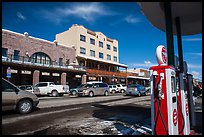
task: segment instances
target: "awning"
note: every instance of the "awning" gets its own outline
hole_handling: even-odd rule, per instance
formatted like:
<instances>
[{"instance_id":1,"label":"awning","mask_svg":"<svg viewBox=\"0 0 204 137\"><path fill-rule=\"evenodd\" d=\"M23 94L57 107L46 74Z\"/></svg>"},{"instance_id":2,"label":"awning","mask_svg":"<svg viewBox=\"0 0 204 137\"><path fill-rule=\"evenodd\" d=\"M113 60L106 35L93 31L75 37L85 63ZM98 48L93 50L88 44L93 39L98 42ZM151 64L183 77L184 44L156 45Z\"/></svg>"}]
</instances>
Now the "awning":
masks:
<instances>
[{"instance_id":1,"label":"awning","mask_svg":"<svg viewBox=\"0 0 204 137\"><path fill-rule=\"evenodd\" d=\"M82 57L80 58L88 59L101 62L107 63L119 66L120 67L122 67L127 68L128 66L124 64L119 63L106 60L96 58L83 55L79 55L76 57Z\"/></svg>"},{"instance_id":2,"label":"awning","mask_svg":"<svg viewBox=\"0 0 204 137\"><path fill-rule=\"evenodd\" d=\"M171 2L172 17L173 23L173 34L175 35L177 34L176 29L176 27L175 18L178 17L180 18L181 28L181 35L192 35L202 33L202 2ZM163 3L165 2L138 2L138 4L141 8L141 10L143 13L145 15L152 25L165 32L166 30L165 21L164 8Z\"/></svg>"}]
</instances>

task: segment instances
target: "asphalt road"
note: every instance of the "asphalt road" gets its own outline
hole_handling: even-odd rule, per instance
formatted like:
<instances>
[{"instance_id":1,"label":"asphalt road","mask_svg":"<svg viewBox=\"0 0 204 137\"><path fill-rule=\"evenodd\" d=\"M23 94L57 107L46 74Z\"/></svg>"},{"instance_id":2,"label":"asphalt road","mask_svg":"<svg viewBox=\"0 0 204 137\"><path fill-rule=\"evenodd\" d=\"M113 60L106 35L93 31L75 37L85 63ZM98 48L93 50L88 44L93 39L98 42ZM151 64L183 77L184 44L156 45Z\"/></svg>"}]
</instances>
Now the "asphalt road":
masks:
<instances>
[{"instance_id":1,"label":"asphalt road","mask_svg":"<svg viewBox=\"0 0 204 137\"><path fill-rule=\"evenodd\" d=\"M2 134L5 135L91 135L118 135L139 134L135 132L140 125L145 125L145 123L149 122L151 114L150 103L150 96L135 97L129 96L123 96L121 93L116 95L105 96L87 97L77 97L67 96L55 98L51 97L41 97L40 102L37 109L29 114L23 115L18 114L12 111L3 112L2 117Z\"/></svg>"}]
</instances>

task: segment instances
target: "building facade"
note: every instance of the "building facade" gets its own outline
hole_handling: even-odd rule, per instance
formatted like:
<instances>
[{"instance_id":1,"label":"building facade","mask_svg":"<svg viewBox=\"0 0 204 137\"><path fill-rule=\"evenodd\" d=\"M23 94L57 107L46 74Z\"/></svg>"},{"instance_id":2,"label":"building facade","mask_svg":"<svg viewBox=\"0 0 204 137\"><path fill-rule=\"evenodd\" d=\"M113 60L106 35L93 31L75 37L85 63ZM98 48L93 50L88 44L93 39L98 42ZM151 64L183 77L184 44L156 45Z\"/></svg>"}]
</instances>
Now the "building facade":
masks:
<instances>
[{"instance_id":1,"label":"building facade","mask_svg":"<svg viewBox=\"0 0 204 137\"><path fill-rule=\"evenodd\" d=\"M94 80L102 80L103 82L110 83L127 83L126 75L127 77L127 75L125 71L123 72L118 69L122 68L127 70L127 65L126 65L119 63L119 56L118 41L114 39L109 38L106 36L101 32L95 32L88 29L81 25L73 24L68 30L63 32L56 35L56 42L74 48L76 51L76 62L78 65L86 67L86 81L83 82Z\"/></svg>"},{"instance_id":2,"label":"building facade","mask_svg":"<svg viewBox=\"0 0 204 137\"><path fill-rule=\"evenodd\" d=\"M148 69L140 68L136 68L132 69L128 69L127 72L127 76L128 84L139 84L145 86L145 87L150 86L150 71Z\"/></svg>"},{"instance_id":3,"label":"building facade","mask_svg":"<svg viewBox=\"0 0 204 137\"><path fill-rule=\"evenodd\" d=\"M58 84L69 84L71 87L81 83L83 80L83 76L86 72L85 68L81 67L76 64L76 53L75 49L68 46L61 45L55 42L52 42L45 40L37 38L31 36L27 33L22 34L7 30L2 29L2 77L7 78L12 82L17 85L29 84L30 85L34 84L38 82L47 81L52 81ZM11 77L8 76L8 70L11 74Z\"/></svg>"}]
</instances>

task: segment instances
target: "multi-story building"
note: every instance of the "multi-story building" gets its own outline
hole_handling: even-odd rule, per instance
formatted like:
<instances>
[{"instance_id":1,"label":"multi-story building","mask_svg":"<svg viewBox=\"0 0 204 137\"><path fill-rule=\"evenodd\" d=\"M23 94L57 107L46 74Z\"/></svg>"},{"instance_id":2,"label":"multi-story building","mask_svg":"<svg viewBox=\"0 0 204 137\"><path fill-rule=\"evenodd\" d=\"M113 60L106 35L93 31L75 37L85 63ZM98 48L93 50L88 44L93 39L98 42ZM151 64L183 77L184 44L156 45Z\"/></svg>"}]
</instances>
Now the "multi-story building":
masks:
<instances>
[{"instance_id":1,"label":"multi-story building","mask_svg":"<svg viewBox=\"0 0 204 137\"><path fill-rule=\"evenodd\" d=\"M79 85L83 79L83 75L86 74L86 70L83 67L76 65L76 57L75 59L76 50L68 46L61 45L55 42L50 41L37 38L31 36L27 33L22 34L7 30L2 29L2 77L7 78L16 85L29 84L29 85L44 81L52 81L58 84L69 84L71 88ZM11 73L11 78L9 74L7 73Z\"/></svg>"},{"instance_id":2,"label":"multi-story building","mask_svg":"<svg viewBox=\"0 0 204 137\"><path fill-rule=\"evenodd\" d=\"M125 83L127 82L126 77L126 72L122 72L118 69L122 68L127 70L127 65L126 65L119 63L119 56L118 41L114 39L112 39L106 36L101 32L95 32L88 29L81 25L79 25L75 24L70 27L69 30L63 32L56 35L56 41L57 43L69 46L76 49L76 63L79 65L84 66L86 67L87 81L94 80L101 80L108 83ZM85 80L84 83L86 82Z\"/></svg>"},{"instance_id":3,"label":"multi-story building","mask_svg":"<svg viewBox=\"0 0 204 137\"><path fill-rule=\"evenodd\" d=\"M127 76L128 84L140 84L144 86L149 86L150 84L150 71L148 69L140 68L136 68L132 69L128 69L127 72Z\"/></svg>"}]
</instances>

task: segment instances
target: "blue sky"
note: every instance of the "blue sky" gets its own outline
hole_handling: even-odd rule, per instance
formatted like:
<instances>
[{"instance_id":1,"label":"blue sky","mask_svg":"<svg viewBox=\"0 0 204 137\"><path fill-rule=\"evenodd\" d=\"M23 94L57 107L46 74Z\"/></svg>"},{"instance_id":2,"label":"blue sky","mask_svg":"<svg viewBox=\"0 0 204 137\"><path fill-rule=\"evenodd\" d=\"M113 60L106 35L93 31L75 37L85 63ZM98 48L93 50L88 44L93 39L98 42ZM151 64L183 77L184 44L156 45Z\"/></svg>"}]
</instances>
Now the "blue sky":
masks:
<instances>
[{"instance_id":1,"label":"blue sky","mask_svg":"<svg viewBox=\"0 0 204 137\"><path fill-rule=\"evenodd\" d=\"M153 65L157 65L156 57L155 55L156 47L161 44L166 47L166 33L158 29L150 24L144 15L140 12L140 8L136 2L2 2L2 28L21 33L28 32L31 36L44 39L51 41L54 41L56 34L65 31L74 24L79 24L93 31L100 31L110 38L117 39L119 44L119 62L128 65L129 68L148 68ZM183 51L183 56L188 65L188 73L193 74L195 78L202 79L202 34L197 34L195 35L182 37ZM174 40L175 55L178 55L177 44L177 40L175 35Z\"/></svg>"}]
</instances>

